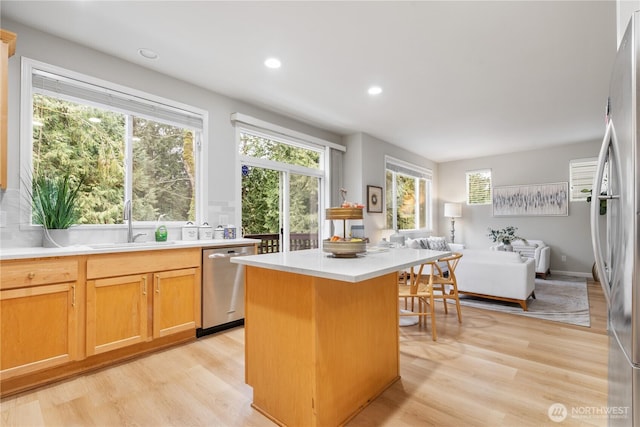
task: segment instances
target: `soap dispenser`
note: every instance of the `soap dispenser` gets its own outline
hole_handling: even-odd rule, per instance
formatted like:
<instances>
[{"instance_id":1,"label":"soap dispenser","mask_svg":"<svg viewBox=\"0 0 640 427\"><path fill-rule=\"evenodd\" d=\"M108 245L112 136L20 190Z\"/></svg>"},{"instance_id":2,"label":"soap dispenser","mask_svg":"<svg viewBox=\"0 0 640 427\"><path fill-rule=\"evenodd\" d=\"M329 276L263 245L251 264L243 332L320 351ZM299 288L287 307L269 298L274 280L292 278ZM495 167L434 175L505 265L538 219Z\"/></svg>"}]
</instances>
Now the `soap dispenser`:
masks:
<instances>
[{"instance_id":1,"label":"soap dispenser","mask_svg":"<svg viewBox=\"0 0 640 427\"><path fill-rule=\"evenodd\" d=\"M164 214L159 216L156 225L155 236L155 240L158 242L163 242L167 241L168 231L166 226L162 223L161 222L162 218L165 216Z\"/></svg>"}]
</instances>

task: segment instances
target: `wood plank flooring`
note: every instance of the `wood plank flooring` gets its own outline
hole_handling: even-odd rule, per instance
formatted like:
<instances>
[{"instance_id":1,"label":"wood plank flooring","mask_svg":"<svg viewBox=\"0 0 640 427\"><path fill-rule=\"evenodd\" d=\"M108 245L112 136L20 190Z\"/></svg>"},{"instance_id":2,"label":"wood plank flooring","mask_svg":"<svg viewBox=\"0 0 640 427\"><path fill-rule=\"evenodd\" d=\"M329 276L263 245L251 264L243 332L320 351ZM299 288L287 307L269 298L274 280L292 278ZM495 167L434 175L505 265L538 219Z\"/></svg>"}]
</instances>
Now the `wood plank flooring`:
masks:
<instances>
[{"instance_id":1,"label":"wood plank flooring","mask_svg":"<svg viewBox=\"0 0 640 427\"><path fill-rule=\"evenodd\" d=\"M429 330L414 326L401 328L401 378L347 424L354 426L558 426L548 416L548 408L555 403L563 403L570 413L561 426L607 426L606 419L595 416L578 417L572 410L607 406L607 346L605 302L598 283L589 282L591 327L587 328L464 307L462 326L457 323L455 311L438 312L438 342L432 342ZM8 426L274 426L269 420L251 408L252 389L244 383L244 328L237 328L185 345L1 400L0 425Z\"/></svg>"}]
</instances>

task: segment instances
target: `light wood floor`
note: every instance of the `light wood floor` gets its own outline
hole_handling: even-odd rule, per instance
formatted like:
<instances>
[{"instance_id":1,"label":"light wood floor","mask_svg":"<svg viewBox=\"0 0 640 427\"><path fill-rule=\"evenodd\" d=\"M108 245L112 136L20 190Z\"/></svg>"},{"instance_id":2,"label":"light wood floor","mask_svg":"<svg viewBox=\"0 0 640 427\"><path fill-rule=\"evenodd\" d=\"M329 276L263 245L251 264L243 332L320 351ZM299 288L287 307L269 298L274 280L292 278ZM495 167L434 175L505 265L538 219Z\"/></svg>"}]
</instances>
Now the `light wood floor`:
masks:
<instances>
[{"instance_id":1,"label":"light wood floor","mask_svg":"<svg viewBox=\"0 0 640 427\"><path fill-rule=\"evenodd\" d=\"M463 307L463 325L458 325L454 311L438 313L438 341L432 343L429 330L422 330L415 326L401 328L401 378L352 420L350 426L558 426L546 415L551 404L563 403L569 411L569 416L561 426L606 426L606 419L594 417L577 418L571 415L572 408L606 407L607 379L607 344L605 303L598 283L589 283L591 314L591 328L580 327ZM244 328L236 328L195 342L2 400L0 426L228 426L273 426L271 422L250 407L252 390L244 383L243 348Z\"/></svg>"}]
</instances>

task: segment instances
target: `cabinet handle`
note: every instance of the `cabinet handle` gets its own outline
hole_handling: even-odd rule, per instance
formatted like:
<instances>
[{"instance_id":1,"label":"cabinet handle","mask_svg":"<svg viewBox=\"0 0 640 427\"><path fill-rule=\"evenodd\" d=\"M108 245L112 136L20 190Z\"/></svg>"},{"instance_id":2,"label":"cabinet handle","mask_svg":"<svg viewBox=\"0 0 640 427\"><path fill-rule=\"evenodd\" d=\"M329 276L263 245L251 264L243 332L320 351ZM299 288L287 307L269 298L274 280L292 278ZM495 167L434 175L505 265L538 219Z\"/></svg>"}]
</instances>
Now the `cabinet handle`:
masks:
<instances>
[{"instance_id":1,"label":"cabinet handle","mask_svg":"<svg viewBox=\"0 0 640 427\"><path fill-rule=\"evenodd\" d=\"M160 293L160 278L157 274L155 277L156 283L156 293Z\"/></svg>"},{"instance_id":2,"label":"cabinet handle","mask_svg":"<svg viewBox=\"0 0 640 427\"><path fill-rule=\"evenodd\" d=\"M73 291L72 298L72 307L75 307L76 305L76 285L72 285L72 293Z\"/></svg>"},{"instance_id":3,"label":"cabinet handle","mask_svg":"<svg viewBox=\"0 0 640 427\"><path fill-rule=\"evenodd\" d=\"M28 278L31 279L33 279L35 277L36 273L34 272L29 272L28 274Z\"/></svg>"},{"instance_id":4,"label":"cabinet handle","mask_svg":"<svg viewBox=\"0 0 640 427\"><path fill-rule=\"evenodd\" d=\"M143 295L147 295L147 278L145 277L142 278L143 282Z\"/></svg>"}]
</instances>

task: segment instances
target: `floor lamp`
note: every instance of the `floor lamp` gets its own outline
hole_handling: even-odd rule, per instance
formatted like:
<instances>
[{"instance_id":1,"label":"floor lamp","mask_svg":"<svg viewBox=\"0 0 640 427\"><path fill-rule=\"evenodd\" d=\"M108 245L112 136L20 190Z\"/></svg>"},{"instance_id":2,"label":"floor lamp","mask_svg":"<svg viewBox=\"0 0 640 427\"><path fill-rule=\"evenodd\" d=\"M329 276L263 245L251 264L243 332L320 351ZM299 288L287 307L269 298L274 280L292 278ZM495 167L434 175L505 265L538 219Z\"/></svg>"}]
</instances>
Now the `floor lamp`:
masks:
<instances>
[{"instance_id":1,"label":"floor lamp","mask_svg":"<svg viewBox=\"0 0 640 427\"><path fill-rule=\"evenodd\" d=\"M461 217L461 203L444 203L444 216L451 219L451 243L454 243L455 239L455 218Z\"/></svg>"}]
</instances>

